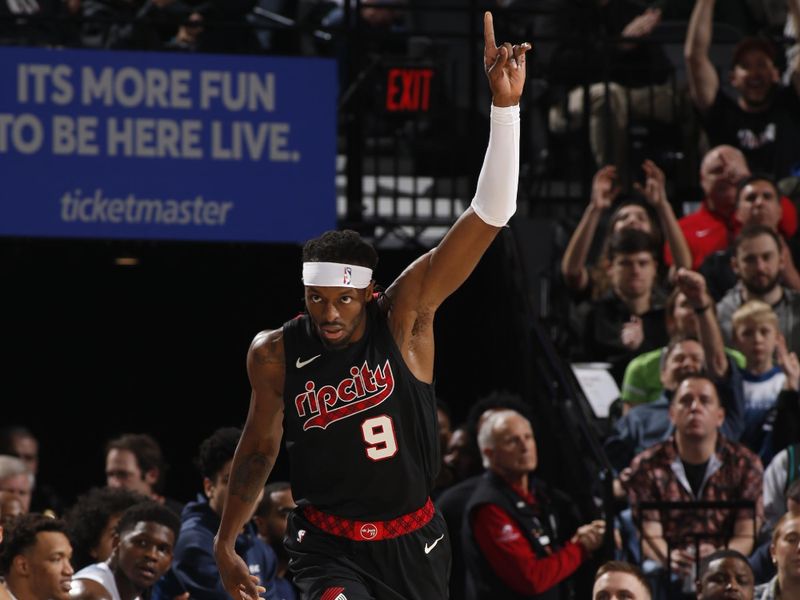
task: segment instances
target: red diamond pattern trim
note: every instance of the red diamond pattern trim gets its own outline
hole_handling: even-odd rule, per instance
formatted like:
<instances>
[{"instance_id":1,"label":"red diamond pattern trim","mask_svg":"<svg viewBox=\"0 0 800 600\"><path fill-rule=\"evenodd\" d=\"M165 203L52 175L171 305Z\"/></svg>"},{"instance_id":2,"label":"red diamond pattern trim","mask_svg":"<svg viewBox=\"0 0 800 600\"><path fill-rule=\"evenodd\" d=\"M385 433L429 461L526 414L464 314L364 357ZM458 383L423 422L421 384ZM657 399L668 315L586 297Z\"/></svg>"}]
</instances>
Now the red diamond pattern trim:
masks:
<instances>
[{"instance_id":1,"label":"red diamond pattern trim","mask_svg":"<svg viewBox=\"0 0 800 600\"><path fill-rule=\"evenodd\" d=\"M325 513L311 506L305 506L304 511L305 517L318 528L330 534L358 541L375 541L394 538L416 530L427 524L433 517L435 510L432 502L429 498L424 506L414 512L386 521L356 521Z\"/></svg>"}]
</instances>

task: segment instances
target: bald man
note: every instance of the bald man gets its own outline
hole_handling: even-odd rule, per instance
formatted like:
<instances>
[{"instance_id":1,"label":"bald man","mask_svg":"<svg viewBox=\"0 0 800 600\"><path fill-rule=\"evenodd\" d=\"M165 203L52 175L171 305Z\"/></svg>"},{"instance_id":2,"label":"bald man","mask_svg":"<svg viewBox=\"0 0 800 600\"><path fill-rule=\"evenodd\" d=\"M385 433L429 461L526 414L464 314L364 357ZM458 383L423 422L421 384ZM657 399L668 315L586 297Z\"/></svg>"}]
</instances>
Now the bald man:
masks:
<instances>
[{"instance_id":1,"label":"bald man","mask_svg":"<svg viewBox=\"0 0 800 600\"><path fill-rule=\"evenodd\" d=\"M738 189L739 184L752 174L743 153L738 149L729 145L721 145L713 148L705 155L701 163L699 176L704 198L698 210L685 216L678 221L692 255L692 270L698 270L707 256L715 252L727 249L741 225L736 219L735 214ZM778 228L781 234L788 238L792 236L797 229L797 213L793 204L787 198L781 197L782 216ZM667 263L672 265L672 258L667 246L665 250Z\"/></svg>"}]
</instances>

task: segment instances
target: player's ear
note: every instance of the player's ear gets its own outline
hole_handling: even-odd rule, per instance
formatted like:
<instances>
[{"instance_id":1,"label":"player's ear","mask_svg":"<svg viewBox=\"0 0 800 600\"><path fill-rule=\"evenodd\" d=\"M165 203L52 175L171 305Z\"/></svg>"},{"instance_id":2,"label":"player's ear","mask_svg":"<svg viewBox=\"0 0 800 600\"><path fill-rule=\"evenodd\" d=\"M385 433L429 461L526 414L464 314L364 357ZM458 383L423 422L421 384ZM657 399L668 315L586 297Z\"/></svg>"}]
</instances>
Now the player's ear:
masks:
<instances>
[{"instance_id":1,"label":"player's ear","mask_svg":"<svg viewBox=\"0 0 800 600\"><path fill-rule=\"evenodd\" d=\"M375 283L373 279L369 284L364 290L364 294L365 294L364 298L365 302L371 302L373 298Z\"/></svg>"}]
</instances>

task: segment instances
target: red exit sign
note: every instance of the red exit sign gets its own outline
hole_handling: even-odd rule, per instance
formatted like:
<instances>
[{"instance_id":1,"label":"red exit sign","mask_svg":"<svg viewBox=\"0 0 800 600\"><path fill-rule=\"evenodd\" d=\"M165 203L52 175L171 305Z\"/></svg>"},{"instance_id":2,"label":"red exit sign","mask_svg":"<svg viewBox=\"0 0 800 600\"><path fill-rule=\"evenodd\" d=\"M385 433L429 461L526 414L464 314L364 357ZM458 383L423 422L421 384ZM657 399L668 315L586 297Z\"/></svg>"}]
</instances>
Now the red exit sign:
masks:
<instances>
[{"instance_id":1,"label":"red exit sign","mask_svg":"<svg viewBox=\"0 0 800 600\"><path fill-rule=\"evenodd\" d=\"M429 68L389 68L387 78L386 110L394 112L401 111L428 111L430 107L431 87L431 81L434 71Z\"/></svg>"}]
</instances>

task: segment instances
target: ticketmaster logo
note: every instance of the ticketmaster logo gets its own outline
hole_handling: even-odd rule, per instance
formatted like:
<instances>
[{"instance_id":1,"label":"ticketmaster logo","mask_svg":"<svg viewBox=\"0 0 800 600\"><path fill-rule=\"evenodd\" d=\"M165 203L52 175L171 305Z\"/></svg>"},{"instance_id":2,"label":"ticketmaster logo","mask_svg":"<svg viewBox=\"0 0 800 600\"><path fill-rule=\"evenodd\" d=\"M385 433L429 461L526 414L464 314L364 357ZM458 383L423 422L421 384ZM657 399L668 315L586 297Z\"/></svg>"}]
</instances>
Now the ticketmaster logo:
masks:
<instances>
[{"instance_id":1,"label":"ticketmaster logo","mask_svg":"<svg viewBox=\"0 0 800 600\"><path fill-rule=\"evenodd\" d=\"M149 199L137 198L132 192L125 197L106 197L102 189L97 188L92 196L84 196L79 189L64 193L60 199L61 211L61 220L65 222L127 224L142 224L191 226L224 226L230 212L234 207L233 202L208 200L199 195L192 199L179 200L173 199Z\"/></svg>"}]
</instances>

